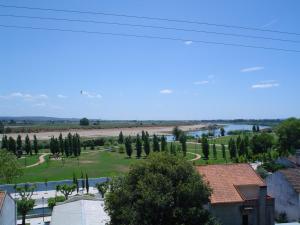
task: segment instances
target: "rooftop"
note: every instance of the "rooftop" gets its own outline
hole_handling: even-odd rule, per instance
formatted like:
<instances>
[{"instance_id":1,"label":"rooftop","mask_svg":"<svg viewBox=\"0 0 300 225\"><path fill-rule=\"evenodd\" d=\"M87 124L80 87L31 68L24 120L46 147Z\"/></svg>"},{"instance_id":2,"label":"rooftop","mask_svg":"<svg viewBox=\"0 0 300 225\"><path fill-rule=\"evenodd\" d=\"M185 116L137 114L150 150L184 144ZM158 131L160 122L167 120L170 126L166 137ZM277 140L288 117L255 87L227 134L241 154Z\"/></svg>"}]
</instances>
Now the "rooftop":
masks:
<instances>
[{"instance_id":1,"label":"rooftop","mask_svg":"<svg viewBox=\"0 0 300 225\"><path fill-rule=\"evenodd\" d=\"M300 169L298 168L287 168L289 169L280 170L279 172L283 174L287 180L299 194L300 192Z\"/></svg>"},{"instance_id":2,"label":"rooftop","mask_svg":"<svg viewBox=\"0 0 300 225\"><path fill-rule=\"evenodd\" d=\"M51 220L51 225L64 225L68 224L77 225L105 225L109 220L109 216L105 213L104 208L104 202L97 200L86 200L82 199L80 200L76 199L73 201L68 201L64 203L58 205L54 207ZM65 216L67 215L73 215L71 216Z\"/></svg>"},{"instance_id":3,"label":"rooftop","mask_svg":"<svg viewBox=\"0 0 300 225\"><path fill-rule=\"evenodd\" d=\"M205 177L204 178L209 184L213 190L211 198L211 204L222 203L226 203L243 202L246 198L251 197L252 199L257 196L258 192L258 187L266 186L263 180L260 178L249 164L228 164L224 165L213 165L201 166L197 167L198 172ZM245 196L243 193L246 189L253 191L253 194Z\"/></svg>"}]
</instances>

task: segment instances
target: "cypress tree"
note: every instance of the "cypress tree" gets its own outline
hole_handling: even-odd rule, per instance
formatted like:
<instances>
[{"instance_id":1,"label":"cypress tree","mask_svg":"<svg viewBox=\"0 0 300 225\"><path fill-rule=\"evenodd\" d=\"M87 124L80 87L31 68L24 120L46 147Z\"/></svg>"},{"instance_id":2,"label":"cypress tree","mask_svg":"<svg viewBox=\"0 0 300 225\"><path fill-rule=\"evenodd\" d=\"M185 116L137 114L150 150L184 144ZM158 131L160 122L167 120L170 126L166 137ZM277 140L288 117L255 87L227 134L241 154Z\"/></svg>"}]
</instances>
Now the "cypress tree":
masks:
<instances>
[{"instance_id":1,"label":"cypress tree","mask_svg":"<svg viewBox=\"0 0 300 225\"><path fill-rule=\"evenodd\" d=\"M73 148L72 137L71 133L68 133L68 141L69 151L69 155L72 156L73 154Z\"/></svg>"},{"instance_id":2,"label":"cypress tree","mask_svg":"<svg viewBox=\"0 0 300 225\"><path fill-rule=\"evenodd\" d=\"M135 145L136 149L137 158L140 158L141 157L142 149L142 142L140 137L138 133L136 139L136 147Z\"/></svg>"},{"instance_id":3,"label":"cypress tree","mask_svg":"<svg viewBox=\"0 0 300 225\"><path fill-rule=\"evenodd\" d=\"M228 143L230 156L231 159L236 158L236 144L233 138L232 137L229 141L229 145Z\"/></svg>"},{"instance_id":4,"label":"cypress tree","mask_svg":"<svg viewBox=\"0 0 300 225\"><path fill-rule=\"evenodd\" d=\"M7 147L8 151L9 151L14 154L18 153L16 151L16 141L11 137L9 137L8 142L8 149Z\"/></svg>"},{"instance_id":5,"label":"cypress tree","mask_svg":"<svg viewBox=\"0 0 300 225\"><path fill-rule=\"evenodd\" d=\"M65 150L64 146L65 148L64 143L64 142L63 138L62 133L60 133L59 138L59 148L61 155L64 155Z\"/></svg>"},{"instance_id":6,"label":"cypress tree","mask_svg":"<svg viewBox=\"0 0 300 225\"><path fill-rule=\"evenodd\" d=\"M28 134L27 134L25 138L25 150L26 154L28 154L32 155L32 151L31 144Z\"/></svg>"},{"instance_id":7,"label":"cypress tree","mask_svg":"<svg viewBox=\"0 0 300 225\"><path fill-rule=\"evenodd\" d=\"M89 181L87 173L86 174L86 188L88 194L89 192Z\"/></svg>"},{"instance_id":8,"label":"cypress tree","mask_svg":"<svg viewBox=\"0 0 300 225\"><path fill-rule=\"evenodd\" d=\"M213 153L214 159L217 159L217 152L216 145L214 142L213 147Z\"/></svg>"},{"instance_id":9,"label":"cypress tree","mask_svg":"<svg viewBox=\"0 0 300 225\"><path fill-rule=\"evenodd\" d=\"M8 149L8 140L6 135L3 135L2 139L2 143L1 148L4 149Z\"/></svg>"},{"instance_id":10,"label":"cypress tree","mask_svg":"<svg viewBox=\"0 0 300 225\"><path fill-rule=\"evenodd\" d=\"M130 137L126 137L125 140L125 144L126 152L129 158L130 158L132 154L132 150L131 137L129 136Z\"/></svg>"},{"instance_id":11,"label":"cypress tree","mask_svg":"<svg viewBox=\"0 0 300 225\"><path fill-rule=\"evenodd\" d=\"M38 152L38 143L36 135L34 135L33 146L35 154L39 153Z\"/></svg>"},{"instance_id":12,"label":"cypress tree","mask_svg":"<svg viewBox=\"0 0 300 225\"><path fill-rule=\"evenodd\" d=\"M226 149L224 144L221 144L222 154L223 159L226 160Z\"/></svg>"},{"instance_id":13,"label":"cypress tree","mask_svg":"<svg viewBox=\"0 0 300 225\"><path fill-rule=\"evenodd\" d=\"M146 135L144 129L142 132L142 141L145 141Z\"/></svg>"},{"instance_id":14,"label":"cypress tree","mask_svg":"<svg viewBox=\"0 0 300 225\"><path fill-rule=\"evenodd\" d=\"M161 151L167 151L167 144L166 137L163 135L161 138Z\"/></svg>"},{"instance_id":15,"label":"cypress tree","mask_svg":"<svg viewBox=\"0 0 300 225\"><path fill-rule=\"evenodd\" d=\"M154 133L153 140L153 152L159 152L160 151L160 147L158 138Z\"/></svg>"},{"instance_id":16,"label":"cypress tree","mask_svg":"<svg viewBox=\"0 0 300 225\"><path fill-rule=\"evenodd\" d=\"M77 147L77 152L79 156L81 153L81 146L80 137L78 133L76 133Z\"/></svg>"},{"instance_id":17,"label":"cypress tree","mask_svg":"<svg viewBox=\"0 0 300 225\"><path fill-rule=\"evenodd\" d=\"M208 160L209 158L209 145L207 137L203 136L202 139L202 150L204 157L205 160Z\"/></svg>"},{"instance_id":18,"label":"cypress tree","mask_svg":"<svg viewBox=\"0 0 300 225\"><path fill-rule=\"evenodd\" d=\"M17 149L18 151L22 151L23 150L22 147L22 139L21 135L18 135L17 140L17 144L16 142L17 146Z\"/></svg>"},{"instance_id":19,"label":"cypress tree","mask_svg":"<svg viewBox=\"0 0 300 225\"><path fill-rule=\"evenodd\" d=\"M119 144L123 144L124 142L124 137L122 131L119 133L118 142Z\"/></svg>"},{"instance_id":20,"label":"cypress tree","mask_svg":"<svg viewBox=\"0 0 300 225\"><path fill-rule=\"evenodd\" d=\"M238 136L236 140L236 146L238 150L240 147L241 140L242 140L240 136Z\"/></svg>"},{"instance_id":21,"label":"cypress tree","mask_svg":"<svg viewBox=\"0 0 300 225\"><path fill-rule=\"evenodd\" d=\"M77 140L77 139L75 135L72 135L72 148L74 156L77 157L79 153L78 154L78 150L77 143L78 145Z\"/></svg>"},{"instance_id":22,"label":"cypress tree","mask_svg":"<svg viewBox=\"0 0 300 225\"><path fill-rule=\"evenodd\" d=\"M64 139L64 148L66 157L68 157L70 155L69 152L69 141L67 137Z\"/></svg>"},{"instance_id":23,"label":"cypress tree","mask_svg":"<svg viewBox=\"0 0 300 225\"><path fill-rule=\"evenodd\" d=\"M242 139L239 145L238 152L239 156L242 156L246 154L246 152L245 143L243 139Z\"/></svg>"},{"instance_id":24,"label":"cypress tree","mask_svg":"<svg viewBox=\"0 0 300 225\"><path fill-rule=\"evenodd\" d=\"M82 188L82 192L84 192L85 186L85 181L84 176L81 170L81 180Z\"/></svg>"},{"instance_id":25,"label":"cypress tree","mask_svg":"<svg viewBox=\"0 0 300 225\"><path fill-rule=\"evenodd\" d=\"M150 151L150 143L149 138L146 134L144 138L145 138L143 145L144 143L144 151L147 157L149 155Z\"/></svg>"},{"instance_id":26,"label":"cypress tree","mask_svg":"<svg viewBox=\"0 0 300 225\"><path fill-rule=\"evenodd\" d=\"M175 155L176 155L176 147L173 142L172 142L170 146L170 154Z\"/></svg>"},{"instance_id":27,"label":"cypress tree","mask_svg":"<svg viewBox=\"0 0 300 225\"><path fill-rule=\"evenodd\" d=\"M182 132L182 134L181 134L179 139L181 144L181 148L183 153L184 158L186 155L187 150L186 139L187 139L185 134Z\"/></svg>"}]
</instances>

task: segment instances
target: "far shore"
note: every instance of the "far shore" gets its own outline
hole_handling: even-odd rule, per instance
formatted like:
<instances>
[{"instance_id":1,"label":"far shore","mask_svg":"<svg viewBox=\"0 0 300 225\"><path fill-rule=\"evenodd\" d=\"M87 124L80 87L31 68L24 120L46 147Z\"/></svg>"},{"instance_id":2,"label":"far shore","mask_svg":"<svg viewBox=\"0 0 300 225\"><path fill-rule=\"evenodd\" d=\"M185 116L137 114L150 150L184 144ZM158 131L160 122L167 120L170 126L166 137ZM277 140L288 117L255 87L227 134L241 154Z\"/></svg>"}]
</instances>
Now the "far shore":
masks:
<instances>
[{"instance_id":1,"label":"far shore","mask_svg":"<svg viewBox=\"0 0 300 225\"><path fill-rule=\"evenodd\" d=\"M82 137L90 138L101 137L115 137L119 135L121 130L125 136L129 135L134 136L138 134L141 134L143 130L151 135L155 134L160 135L164 135L171 134L174 126L160 126L156 127L146 127L124 128L120 128L98 129L71 129L67 131L54 131L34 133L28 133L28 134L31 140L35 134L39 140L47 140L53 136L57 138L61 132L63 137L66 137L70 131L70 133L78 133ZM201 130L209 127L212 124L206 124L200 123L202 124L187 125L179 126L180 129L184 131L192 131ZM16 139L18 135L21 135L23 139L27 134L27 133L10 133L6 136L10 136ZM2 139L2 134L1 137Z\"/></svg>"}]
</instances>

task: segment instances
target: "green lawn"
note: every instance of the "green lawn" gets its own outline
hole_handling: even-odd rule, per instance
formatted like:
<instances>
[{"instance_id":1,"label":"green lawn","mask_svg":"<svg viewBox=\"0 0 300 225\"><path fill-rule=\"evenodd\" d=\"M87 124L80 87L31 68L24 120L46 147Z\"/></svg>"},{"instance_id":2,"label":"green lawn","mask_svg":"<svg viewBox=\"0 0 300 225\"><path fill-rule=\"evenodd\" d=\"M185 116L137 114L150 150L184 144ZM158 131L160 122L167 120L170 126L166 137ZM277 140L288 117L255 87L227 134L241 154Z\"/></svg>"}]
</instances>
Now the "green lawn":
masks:
<instances>
[{"instance_id":1,"label":"green lawn","mask_svg":"<svg viewBox=\"0 0 300 225\"><path fill-rule=\"evenodd\" d=\"M18 159L18 161L20 164L20 165L25 167L33 164L37 163L39 159L38 159L40 155L37 155L27 156L26 155Z\"/></svg>"}]
</instances>

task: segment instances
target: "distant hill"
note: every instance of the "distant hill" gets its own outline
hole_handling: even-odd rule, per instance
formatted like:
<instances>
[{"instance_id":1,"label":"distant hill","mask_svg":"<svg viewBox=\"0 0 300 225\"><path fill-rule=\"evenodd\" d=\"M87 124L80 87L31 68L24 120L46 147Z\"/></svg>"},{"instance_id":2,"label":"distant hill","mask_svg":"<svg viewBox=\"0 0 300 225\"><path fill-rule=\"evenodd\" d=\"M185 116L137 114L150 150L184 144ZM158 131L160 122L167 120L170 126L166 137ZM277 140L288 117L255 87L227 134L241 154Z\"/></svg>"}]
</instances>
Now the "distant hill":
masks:
<instances>
[{"instance_id":1,"label":"distant hill","mask_svg":"<svg viewBox=\"0 0 300 225\"><path fill-rule=\"evenodd\" d=\"M12 120L17 121L28 121L37 122L54 121L79 121L79 119L77 118L61 118L53 117L35 116L22 116L18 117L12 116L0 116L0 121L8 121Z\"/></svg>"}]
</instances>

